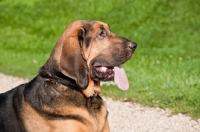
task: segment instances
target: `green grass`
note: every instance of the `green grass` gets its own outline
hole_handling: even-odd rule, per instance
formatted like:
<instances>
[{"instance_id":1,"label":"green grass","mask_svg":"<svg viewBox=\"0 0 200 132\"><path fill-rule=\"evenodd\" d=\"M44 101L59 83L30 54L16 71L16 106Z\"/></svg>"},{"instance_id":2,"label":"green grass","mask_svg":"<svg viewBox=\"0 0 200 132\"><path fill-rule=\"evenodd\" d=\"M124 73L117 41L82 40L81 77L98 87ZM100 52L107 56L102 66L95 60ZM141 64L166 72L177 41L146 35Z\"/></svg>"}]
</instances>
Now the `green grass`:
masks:
<instances>
[{"instance_id":1,"label":"green grass","mask_svg":"<svg viewBox=\"0 0 200 132\"><path fill-rule=\"evenodd\" d=\"M138 47L132 59L123 65L127 73L130 84L130 89L124 92L119 90L114 86L105 87L103 91L103 95L110 96L117 99L122 98L127 98L132 101L151 106L158 106L164 108L169 108L175 113L182 113L191 115L195 119L200 118L200 28L200 11L199 9L200 1L196 0L178 0L174 1L160 0L144 1L146 0L103 0L99 1L93 0L82 1L78 0L61 0L57 1L47 0L33 0L29 1L25 0L0 0L0 72L30 79L34 77L37 73L39 68L44 64L56 42L69 22L80 19L95 20L100 20L109 24L113 32L117 34L128 38L138 43Z\"/></svg>"}]
</instances>

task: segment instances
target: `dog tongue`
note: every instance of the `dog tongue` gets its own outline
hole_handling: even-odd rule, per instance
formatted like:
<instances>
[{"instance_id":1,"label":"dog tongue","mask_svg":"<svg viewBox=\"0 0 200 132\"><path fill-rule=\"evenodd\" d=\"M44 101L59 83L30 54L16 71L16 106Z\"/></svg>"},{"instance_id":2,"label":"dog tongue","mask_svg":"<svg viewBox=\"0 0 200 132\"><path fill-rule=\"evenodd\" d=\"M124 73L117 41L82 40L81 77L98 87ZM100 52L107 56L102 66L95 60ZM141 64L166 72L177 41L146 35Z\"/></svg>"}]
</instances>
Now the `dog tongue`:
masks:
<instances>
[{"instance_id":1,"label":"dog tongue","mask_svg":"<svg viewBox=\"0 0 200 132\"><path fill-rule=\"evenodd\" d=\"M129 86L129 84L126 74L124 70L121 66L115 66L114 69L114 80L117 86L122 90L128 90Z\"/></svg>"}]
</instances>

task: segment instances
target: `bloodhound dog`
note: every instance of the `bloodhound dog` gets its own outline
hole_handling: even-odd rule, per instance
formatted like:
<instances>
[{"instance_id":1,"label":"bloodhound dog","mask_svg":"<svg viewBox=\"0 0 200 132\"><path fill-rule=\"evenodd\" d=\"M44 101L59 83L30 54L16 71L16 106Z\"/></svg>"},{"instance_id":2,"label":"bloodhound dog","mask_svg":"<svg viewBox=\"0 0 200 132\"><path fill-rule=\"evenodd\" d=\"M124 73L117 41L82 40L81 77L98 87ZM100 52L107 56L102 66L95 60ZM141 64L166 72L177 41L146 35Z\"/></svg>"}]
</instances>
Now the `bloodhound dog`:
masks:
<instances>
[{"instance_id":1,"label":"bloodhound dog","mask_svg":"<svg viewBox=\"0 0 200 132\"><path fill-rule=\"evenodd\" d=\"M0 132L108 132L110 131L107 118L108 114L106 104L99 95L101 91L100 81L105 81L114 80L120 89L126 90L128 87L127 79L123 69L120 65L130 59L136 48L136 44L125 38L116 35L111 32L108 25L99 21L84 21L81 20L70 23L56 44L50 56L50 57L40 70L38 75L28 83L22 84L7 92L0 94Z\"/></svg>"}]
</instances>

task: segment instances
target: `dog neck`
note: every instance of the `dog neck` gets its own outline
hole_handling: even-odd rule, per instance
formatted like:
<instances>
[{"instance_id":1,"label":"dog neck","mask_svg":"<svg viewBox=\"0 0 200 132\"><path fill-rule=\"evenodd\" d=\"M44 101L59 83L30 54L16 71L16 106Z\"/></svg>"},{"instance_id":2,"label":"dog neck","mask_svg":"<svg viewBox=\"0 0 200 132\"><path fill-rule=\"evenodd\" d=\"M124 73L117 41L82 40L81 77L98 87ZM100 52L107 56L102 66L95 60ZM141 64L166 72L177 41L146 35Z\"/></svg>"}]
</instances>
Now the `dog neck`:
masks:
<instances>
[{"instance_id":1,"label":"dog neck","mask_svg":"<svg viewBox=\"0 0 200 132\"><path fill-rule=\"evenodd\" d=\"M59 77L47 71L43 68L41 68L39 74L40 76L45 78L47 79L51 79L57 82L58 83L59 83L68 87L69 88L78 90L77 85L76 85L74 80L70 79L71 78L66 79L66 77L64 78ZM98 94L98 93L94 91L92 95L89 97L87 97L87 99L90 103L92 108L95 109L99 109L101 107L102 103L102 99Z\"/></svg>"},{"instance_id":2,"label":"dog neck","mask_svg":"<svg viewBox=\"0 0 200 132\"><path fill-rule=\"evenodd\" d=\"M51 73L44 69L44 68L43 66L40 70L39 74L40 76L45 78L48 79L54 80L54 81L70 88L73 89L79 90L78 87L73 79L68 78L63 75L60 74L59 77L56 75ZM96 109L97 108L101 105L99 105L99 100L102 100L98 94L101 92L98 90L96 90L97 86L100 86L100 84L95 87L93 86L94 87L94 91L91 92L93 92L90 96L86 96L91 102L92 108ZM99 92L96 92L97 91Z\"/></svg>"},{"instance_id":3,"label":"dog neck","mask_svg":"<svg viewBox=\"0 0 200 132\"><path fill-rule=\"evenodd\" d=\"M44 69L44 68L43 66L40 70L39 75L45 78L54 80L56 82L66 86L72 89L77 89L77 86L74 80L66 77L61 73L60 73L59 77L56 75L51 73Z\"/></svg>"}]
</instances>

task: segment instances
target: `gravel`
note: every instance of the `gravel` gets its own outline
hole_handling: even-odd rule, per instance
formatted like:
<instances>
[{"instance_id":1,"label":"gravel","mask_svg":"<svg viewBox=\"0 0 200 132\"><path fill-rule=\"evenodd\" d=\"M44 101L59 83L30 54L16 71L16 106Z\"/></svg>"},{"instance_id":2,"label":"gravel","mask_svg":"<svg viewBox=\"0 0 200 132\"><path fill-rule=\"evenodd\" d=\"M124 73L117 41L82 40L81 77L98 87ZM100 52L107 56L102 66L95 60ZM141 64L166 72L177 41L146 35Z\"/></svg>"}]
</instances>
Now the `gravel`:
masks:
<instances>
[{"instance_id":1,"label":"gravel","mask_svg":"<svg viewBox=\"0 0 200 132\"><path fill-rule=\"evenodd\" d=\"M109 114L108 118L111 130L111 132L200 132L200 119L196 121L191 119L191 117L182 114L172 115L168 109L165 110L163 109L153 107L146 107L142 106L139 104L127 102L118 101L114 101L110 98L105 98L104 96L104 99L107 103ZM0 73L0 93L4 92L22 83L24 83L28 81L27 79L24 79L10 76L6 75Z\"/></svg>"}]
</instances>

